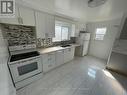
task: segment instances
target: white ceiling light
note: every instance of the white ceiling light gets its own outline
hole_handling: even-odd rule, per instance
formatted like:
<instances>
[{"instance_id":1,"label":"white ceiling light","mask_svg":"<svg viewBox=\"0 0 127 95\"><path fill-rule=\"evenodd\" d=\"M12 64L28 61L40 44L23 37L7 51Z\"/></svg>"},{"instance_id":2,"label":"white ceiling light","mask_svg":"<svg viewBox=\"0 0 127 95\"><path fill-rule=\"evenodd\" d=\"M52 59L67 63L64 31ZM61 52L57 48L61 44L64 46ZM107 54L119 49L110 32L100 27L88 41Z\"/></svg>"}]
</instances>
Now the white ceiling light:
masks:
<instances>
[{"instance_id":1,"label":"white ceiling light","mask_svg":"<svg viewBox=\"0 0 127 95\"><path fill-rule=\"evenodd\" d=\"M88 7L94 8L92 7L97 7L105 3L107 0L89 0L88 3Z\"/></svg>"}]
</instances>

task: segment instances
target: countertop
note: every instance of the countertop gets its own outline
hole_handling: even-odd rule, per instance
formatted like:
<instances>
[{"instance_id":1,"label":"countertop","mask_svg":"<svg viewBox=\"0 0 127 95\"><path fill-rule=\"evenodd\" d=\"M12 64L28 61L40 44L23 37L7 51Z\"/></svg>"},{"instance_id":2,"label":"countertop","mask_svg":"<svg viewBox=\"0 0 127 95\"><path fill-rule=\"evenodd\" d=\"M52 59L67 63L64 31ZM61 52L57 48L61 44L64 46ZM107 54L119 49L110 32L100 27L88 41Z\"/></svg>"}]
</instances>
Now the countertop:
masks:
<instances>
[{"instance_id":1,"label":"countertop","mask_svg":"<svg viewBox=\"0 0 127 95\"><path fill-rule=\"evenodd\" d=\"M53 52L66 49L67 48L81 46L78 44L69 44L72 46L65 47L57 46L46 48L38 48L38 50L40 53L41 54L45 54L51 52Z\"/></svg>"}]
</instances>

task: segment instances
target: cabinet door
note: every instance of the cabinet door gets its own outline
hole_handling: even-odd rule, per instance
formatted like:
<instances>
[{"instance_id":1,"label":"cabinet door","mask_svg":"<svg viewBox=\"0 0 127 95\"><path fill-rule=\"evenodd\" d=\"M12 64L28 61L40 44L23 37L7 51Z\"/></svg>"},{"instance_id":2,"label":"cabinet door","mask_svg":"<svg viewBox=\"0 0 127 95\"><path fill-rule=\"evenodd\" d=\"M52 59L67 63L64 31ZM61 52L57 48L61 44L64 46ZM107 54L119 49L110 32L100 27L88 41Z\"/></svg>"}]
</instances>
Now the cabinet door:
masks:
<instances>
[{"instance_id":1,"label":"cabinet door","mask_svg":"<svg viewBox=\"0 0 127 95\"><path fill-rule=\"evenodd\" d=\"M56 66L55 62L56 64L55 52L51 52L53 53L50 53L42 55L43 57L43 72L47 72L56 67Z\"/></svg>"},{"instance_id":2,"label":"cabinet door","mask_svg":"<svg viewBox=\"0 0 127 95\"><path fill-rule=\"evenodd\" d=\"M49 71L49 66L48 68L49 65L48 56L49 55L46 54L42 55L42 59L43 67L43 72L45 72Z\"/></svg>"},{"instance_id":3,"label":"cabinet door","mask_svg":"<svg viewBox=\"0 0 127 95\"><path fill-rule=\"evenodd\" d=\"M20 24L26 25L35 26L35 20L34 15L34 11L31 9L23 7L19 7L19 12L20 16L22 19L22 23Z\"/></svg>"},{"instance_id":4,"label":"cabinet door","mask_svg":"<svg viewBox=\"0 0 127 95\"><path fill-rule=\"evenodd\" d=\"M71 37L76 37L76 28L75 24L72 24L71 31Z\"/></svg>"},{"instance_id":5,"label":"cabinet door","mask_svg":"<svg viewBox=\"0 0 127 95\"><path fill-rule=\"evenodd\" d=\"M70 61L70 54L71 48L68 48L64 50L64 63L66 63Z\"/></svg>"},{"instance_id":6,"label":"cabinet door","mask_svg":"<svg viewBox=\"0 0 127 95\"><path fill-rule=\"evenodd\" d=\"M71 47L70 59L70 60L74 59L75 47Z\"/></svg>"},{"instance_id":7,"label":"cabinet door","mask_svg":"<svg viewBox=\"0 0 127 95\"><path fill-rule=\"evenodd\" d=\"M46 37L52 38L55 37L55 17L52 15L46 14Z\"/></svg>"},{"instance_id":8,"label":"cabinet door","mask_svg":"<svg viewBox=\"0 0 127 95\"><path fill-rule=\"evenodd\" d=\"M38 38L45 38L46 24L46 20L45 19L46 15L43 13L39 12L35 12L36 26L37 39Z\"/></svg>"},{"instance_id":9,"label":"cabinet door","mask_svg":"<svg viewBox=\"0 0 127 95\"><path fill-rule=\"evenodd\" d=\"M0 18L0 23L4 23L13 24L19 24L18 19L19 15L19 11L17 5L15 8L15 17L13 18Z\"/></svg>"},{"instance_id":10,"label":"cabinet door","mask_svg":"<svg viewBox=\"0 0 127 95\"><path fill-rule=\"evenodd\" d=\"M49 68L50 70L56 67L56 63L55 65L56 61L56 56L55 52L53 52L51 53L48 54L48 59L50 66L49 64Z\"/></svg>"},{"instance_id":11,"label":"cabinet door","mask_svg":"<svg viewBox=\"0 0 127 95\"><path fill-rule=\"evenodd\" d=\"M62 50L58 51L56 53L56 67L60 66L60 65L64 64L64 51Z\"/></svg>"}]
</instances>

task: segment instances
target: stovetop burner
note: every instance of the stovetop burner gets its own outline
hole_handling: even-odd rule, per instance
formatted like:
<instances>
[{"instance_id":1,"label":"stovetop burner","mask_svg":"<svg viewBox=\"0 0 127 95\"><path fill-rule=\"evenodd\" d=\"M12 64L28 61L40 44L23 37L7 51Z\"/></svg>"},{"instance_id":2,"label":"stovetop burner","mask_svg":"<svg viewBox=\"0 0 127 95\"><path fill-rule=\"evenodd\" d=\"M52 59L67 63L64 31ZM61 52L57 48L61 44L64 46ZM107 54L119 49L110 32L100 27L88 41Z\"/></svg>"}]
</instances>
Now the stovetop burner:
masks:
<instances>
[{"instance_id":1,"label":"stovetop burner","mask_svg":"<svg viewBox=\"0 0 127 95\"><path fill-rule=\"evenodd\" d=\"M24 59L32 57L39 56L40 55L38 51L34 51L32 52L24 53L20 54L12 55L10 61L11 62Z\"/></svg>"}]
</instances>

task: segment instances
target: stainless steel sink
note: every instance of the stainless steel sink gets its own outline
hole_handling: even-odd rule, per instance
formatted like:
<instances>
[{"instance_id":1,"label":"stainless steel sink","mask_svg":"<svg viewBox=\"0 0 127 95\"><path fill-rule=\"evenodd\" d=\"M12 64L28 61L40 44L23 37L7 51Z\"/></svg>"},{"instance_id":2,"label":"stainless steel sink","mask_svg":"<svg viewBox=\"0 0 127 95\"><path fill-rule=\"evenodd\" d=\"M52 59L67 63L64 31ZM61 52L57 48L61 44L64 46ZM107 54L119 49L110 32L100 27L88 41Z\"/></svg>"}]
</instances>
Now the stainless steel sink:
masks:
<instances>
[{"instance_id":1,"label":"stainless steel sink","mask_svg":"<svg viewBox=\"0 0 127 95\"><path fill-rule=\"evenodd\" d=\"M72 45L68 44L66 45L61 45L61 47L68 47Z\"/></svg>"}]
</instances>

